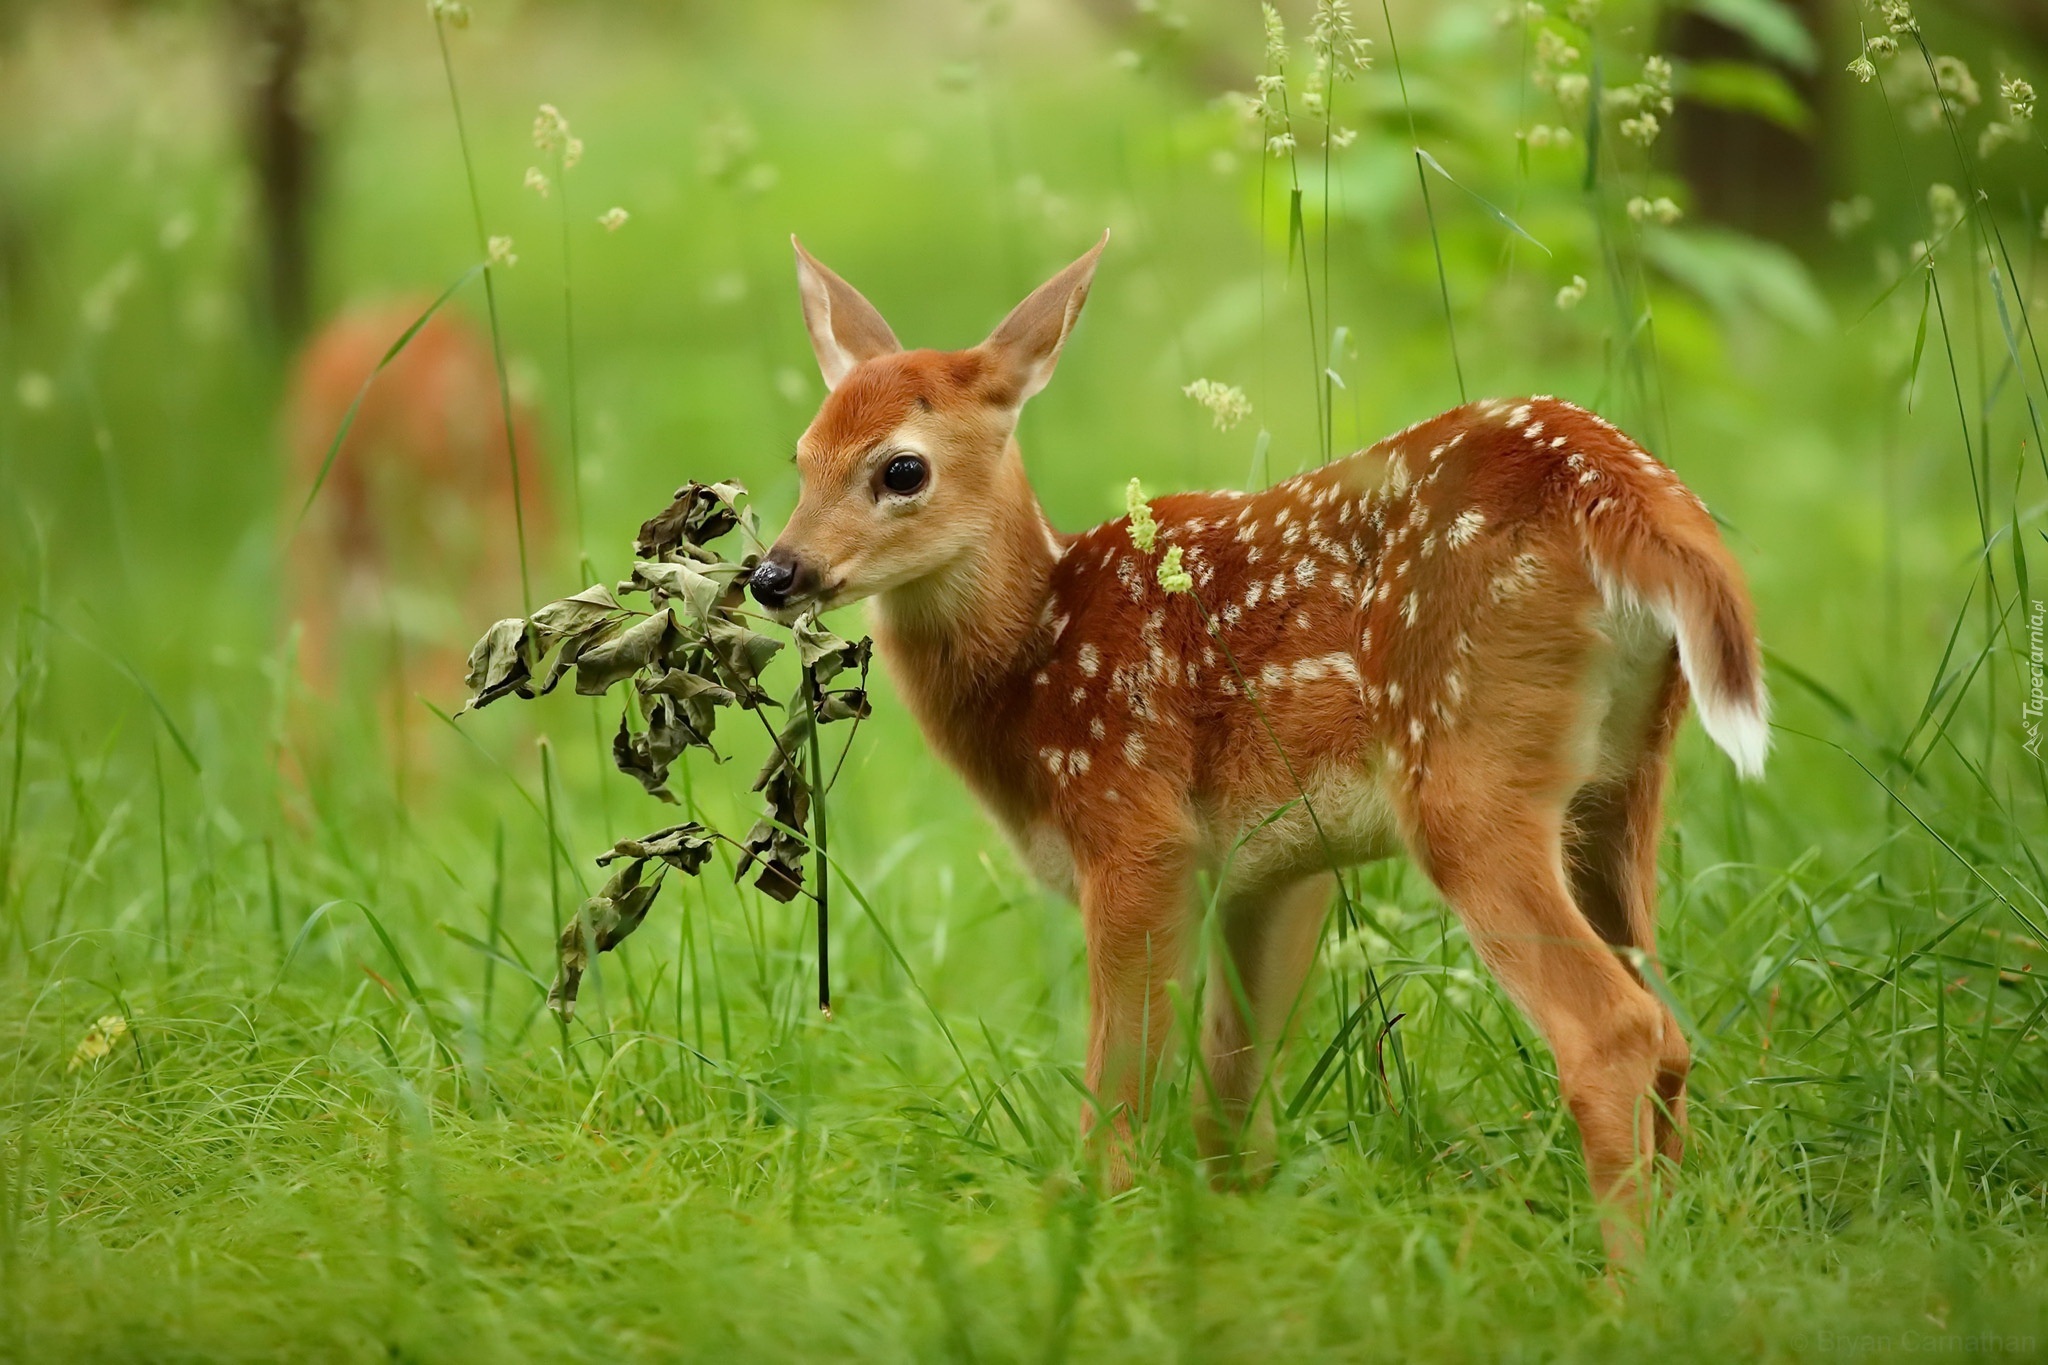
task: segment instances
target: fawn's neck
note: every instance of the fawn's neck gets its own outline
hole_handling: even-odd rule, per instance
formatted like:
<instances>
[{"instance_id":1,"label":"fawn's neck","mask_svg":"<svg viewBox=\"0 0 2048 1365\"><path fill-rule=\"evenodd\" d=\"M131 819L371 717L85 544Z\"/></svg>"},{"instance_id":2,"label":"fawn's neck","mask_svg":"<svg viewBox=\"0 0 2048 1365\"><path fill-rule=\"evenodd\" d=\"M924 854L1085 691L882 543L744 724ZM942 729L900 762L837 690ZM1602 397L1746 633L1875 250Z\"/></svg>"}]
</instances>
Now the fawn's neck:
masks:
<instances>
[{"instance_id":1,"label":"fawn's neck","mask_svg":"<svg viewBox=\"0 0 2048 1365\"><path fill-rule=\"evenodd\" d=\"M878 640L891 672L928 738L989 801L1008 810L1016 802L1019 785L1011 772L1016 731L1011 712L1020 705L1048 631L1044 619L1051 578L1061 547L1025 475L1014 439L1008 446L993 497L1006 511L986 541L942 572L884 594L877 600Z\"/></svg>"}]
</instances>

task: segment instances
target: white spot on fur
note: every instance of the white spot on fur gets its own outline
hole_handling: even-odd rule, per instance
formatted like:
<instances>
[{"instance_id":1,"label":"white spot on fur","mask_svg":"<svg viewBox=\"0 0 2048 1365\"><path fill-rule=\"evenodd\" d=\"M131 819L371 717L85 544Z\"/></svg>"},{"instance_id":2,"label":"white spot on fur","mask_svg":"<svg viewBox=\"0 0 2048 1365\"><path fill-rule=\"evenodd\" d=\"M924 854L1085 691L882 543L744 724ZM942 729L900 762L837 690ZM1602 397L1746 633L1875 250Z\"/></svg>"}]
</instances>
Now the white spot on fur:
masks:
<instances>
[{"instance_id":1,"label":"white spot on fur","mask_svg":"<svg viewBox=\"0 0 2048 1365\"><path fill-rule=\"evenodd\" d=\"M1091 679L1097 675L1100 665L1100 655L1096 647L1092 643L1082 645L1078 653L1078 664L1083 674Z\"/></svg>"},{"instance_id":2,"label":"white spot on fur","mask_svg":"<svg viewBox=\"0 0 2048 1365\"><path fill-rule=\"evenodd\" d=\"M1446 534L1446 544L1453 549L1461 549L1476 536L1485 523L1485 516L1477 510L1467 510L1456 518Z\"/></svg>"}]
</instances>

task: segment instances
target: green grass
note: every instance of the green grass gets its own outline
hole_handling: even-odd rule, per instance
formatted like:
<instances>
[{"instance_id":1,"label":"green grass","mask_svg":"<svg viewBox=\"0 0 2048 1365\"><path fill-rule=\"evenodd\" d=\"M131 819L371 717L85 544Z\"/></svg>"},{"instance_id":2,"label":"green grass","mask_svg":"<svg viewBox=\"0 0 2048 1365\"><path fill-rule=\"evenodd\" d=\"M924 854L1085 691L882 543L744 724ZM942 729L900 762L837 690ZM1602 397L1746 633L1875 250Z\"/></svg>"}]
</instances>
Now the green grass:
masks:
<instances>
[{"instance_id":1,"label":"green grass","mask_svg":"<svg viewBox=\"0 0 2048 1365\"><path fill-rule=\"evenodd\" d=\"M1369 8L1380 64L1337 105L1361 136L1323 168L1305 131L1301 235L1290 257L1289 175L1173 75L1173 44L1215 43L1255 71L1258 25L1238 8L1189 6L1190 32L1104 35L1067 11L929 5L858 19L814 6L676 19L650 7L486 9L452 41L487 232L515 236L521 264L495 274L511 374L550 414L553 505L571 507L561 208L519 190L534 105L558 103L590 148L571 176L575 393L585 543L534 547L537 600L624 572L630 530L685 478L745 478L771 526L795 498L788 450L820 393L789 282L788 230L868 293L910 343L969 344L1049 269L1115 229L1085 321L1021 436L1050 513L1067 529L1115 514L1129 477L1158 492L1284 474L1456 401L1443 295L1473 394L1547 390L1596 404L1655 444L1723 518L1758 598L1783 729L1767 782L1744 788L1690 725L1671 795L1662 910L1672 993L1695 1038L1694 1138L1625 1300L1602 1283L1598 1230L1549 1059L1413 869L1364 869L1279 1081L1281 1169L1259 1193L1213 1191L1193 1164L1185 1067L1164 1088L1135 1191L1106 1201L1090 1191L1076 1134L1085 983L1076 914L1034 887L881 683L833 801L835 1018L815 1013L810 916L707 875L672 881L643 930L595 972L566 1038L540 1007L560 909L597 880L588 856L667 817L598 760L589 701L562 696L441 724L417 701L411 761L394 768L374 662L299 696L274 600L278 528L305 493L284 485L272 427L280 360L239 309L250 232L229 107L214 102L215 29L169 11L106 22L47 13L0 59L18 143L2 173L30 248L0 317L0 602L0 1355L27 1360L873 1358L1767 1358L2040 1350L2048 1331L2044 1042L2048 769L2022 747L2028 597L2044 596L2047 475L2029 407L2048 413L2029 320L2044 322L2039 147L2010 147L1963 175L1978 126L1896 139L1876 88L1843 83L1828 165L1877 212L1817 279L1788 255L1686 222L1662 239L1628 222L1625 199L1686 190L1634 147L1607 147L1589 198L1582 148L1517 150L1530 42L1482 6L1396 6L1405 93ZM475 263L475 229L431 23L411 3L367 7L328 76L339 133L321 216L323 309L375 292L438 291ZM1937 255L1940 307L1903 261L1930 229L1926 184L1977 184L1991 197ZM728 768L691 756L690 802L722 829L751 823L749 749ZM1611 82L1634 78L1652 11L1617 2L1597 39ZM1256 415L1227 435L1178 392L1199 374L1246 387ZM1417 190L1409 120L1431 157L1547 247L1545 257L1462 192ZM1964 50L1995 100L1989 38L1930 5L1921 15L1935 51ZM130 257L134 281L103 334L80 324L80 299ZM1400 1020L1341 1035L1369 962ZM132 1028L106 1060L67 1069L86 1028L113 1013ZM2007 262L2004 324L1976 246ZM52 376L47 409L17 401L22 371ZM1594 282L1576 311L1552 302L1574 273ZM588 220L615 202L634 215L616 235ZM1827 70L1854 54L1845 32L1823 35Z\"/></svg>"}]
</instances>

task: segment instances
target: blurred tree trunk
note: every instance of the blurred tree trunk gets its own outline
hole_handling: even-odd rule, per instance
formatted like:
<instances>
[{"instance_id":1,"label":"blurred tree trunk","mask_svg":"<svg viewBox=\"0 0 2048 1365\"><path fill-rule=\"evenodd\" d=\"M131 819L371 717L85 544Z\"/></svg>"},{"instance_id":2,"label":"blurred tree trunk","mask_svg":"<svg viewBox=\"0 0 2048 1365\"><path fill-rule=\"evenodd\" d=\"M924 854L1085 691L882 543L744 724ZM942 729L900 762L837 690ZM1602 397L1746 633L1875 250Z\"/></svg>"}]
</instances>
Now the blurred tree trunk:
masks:
<instances>
[{"instance_id":1,"label":"blurred tree trunk","mask_svg":"<svg viewBox=\"0 0 2048 1365\"><path fill-rule=\"evenodd\" d=\"M309 114L305 78L313 43L312 0L234 0L232 11L249 45L248 86L244 133L257 183L263 249L261 293L269 321L284 340L295 340L304 330L310 302L313 208L319 168L319 136Z\"/></svg>"},{"instance_id":2,"label":"blurred tree trunk","mask_svg":"<svg viewBox=\"0 0 2048 1365\"><path fill-rule=\"evenodd\" d=\"M1812 244L1823 234L1830 187L1822 149L1826 143L1825 62L1805 70L1774 59L1741 33L1688 8L1673 15L1666 47L1677 59L1690 64L1738 62L1766 68L1779 74L1815 117L1802 133L1754 112L1681 99L1674 121L1675 168L1695 193L1694 216L1796 246ZM1779 0L1824 53L1829 32L1826 0Z\"/></svg>"}]
</instances>

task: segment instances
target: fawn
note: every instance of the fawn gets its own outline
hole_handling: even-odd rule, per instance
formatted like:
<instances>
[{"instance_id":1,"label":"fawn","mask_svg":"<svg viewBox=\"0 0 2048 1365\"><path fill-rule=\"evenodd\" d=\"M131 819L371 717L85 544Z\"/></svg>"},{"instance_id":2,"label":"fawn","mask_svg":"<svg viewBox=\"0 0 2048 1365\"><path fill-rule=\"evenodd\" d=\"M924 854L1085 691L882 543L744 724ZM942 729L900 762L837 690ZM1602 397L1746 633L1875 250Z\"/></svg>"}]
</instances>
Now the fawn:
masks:
<instances>
[{"instance_id":1,"label":"fawn","mask_svg":"<svg viewBox=\"0 0 2048 1365\"><path fill-rule=\"evenodd\" d=\"M388 683L403 690L411 677L445 677L462 646L462 622L489 611L497 615L518 594L518 538L503 405L490 341L447 312L436 312L364 391L381 358L426 307L422 300L345 311L308 342L295 365L283 419L292 469L284 494L286 518L296 518L358 393L363 399L319 494L288 549L288 618L302 624L301 672L317 684L327 682L347 654L364 653L389 660ZM531 549L547 529L546 481L532 413L524 403L512 404L512 424L520 459L520 500Z\"/></svg>"},{"instance_id":2,"label":"fawn","mask_svg":"<svg viewBox=\"0 0 2048 1365\"><path fill-rule=\"evenodd\" d=\"M1472 403L1416 424L1359 453L1258 492L1177 494L1155 499L1158 550L1180 546L1192 590L1168 592L1122 518L1073 536L1053 530L1035 498L1014 433L1021 405L1046 385L1085 300L1104 240L1034 292L979 347L905 352L870 303L796 244L803 314L830 393L797 446L801 499L750 581L759 602L787 615L875 597L877 642L923 731L986 804L1037 875L1080 902L1092 999L1085 1079L1107 1114L1111 1181L1129 1181L1126 1148L1172 1020L1169 988L1194 948L1196 875L1218 878L1223 949L1238 989L1207 989L1202 1049L1208 1088L1200 1131L1204 1152L1228 1154L1256 1119L1265 1057L1279 1045L1312 961L1339 867L1408 850L1463 921L1479 954L1553 1048L1562 1096L1576 1118L1612 1261L1638 1249L1652 1157L1680 1155L1689 1053L1677 1021L1640 973L1655 970L1655 877L1666 761L1688 698L1744 776L1759 776L1767 747L1767 705L1749 598L1703 504L1666 468L1603 419L1553 397Z\"/></svg>"}]
</instances>

